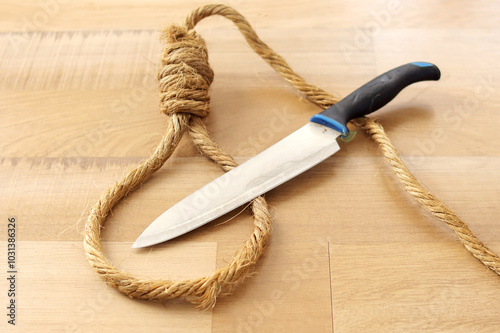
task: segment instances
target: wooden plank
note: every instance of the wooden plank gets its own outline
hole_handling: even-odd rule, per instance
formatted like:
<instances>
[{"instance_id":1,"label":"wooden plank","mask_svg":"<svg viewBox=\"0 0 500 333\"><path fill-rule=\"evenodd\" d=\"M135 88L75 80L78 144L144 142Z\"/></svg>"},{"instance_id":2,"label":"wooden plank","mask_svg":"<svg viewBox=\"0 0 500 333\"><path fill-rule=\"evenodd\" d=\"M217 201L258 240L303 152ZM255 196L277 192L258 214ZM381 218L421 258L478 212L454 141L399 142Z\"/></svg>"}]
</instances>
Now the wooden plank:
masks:
<instances>
[{"instance_id":1,"label":"wooden plank","mask_svg":"<svg viewBox=\"0 0 500 333\"><path fill-rule=\"evenodd\" d=\"M457 251L455 242L441 241L436 242L418 243L394 242L348 245L330 245L334 323L334 331L347 332L357 332L362 331L381 332L392 331L396 332L409 331L448 332L488 332L495 331L500 323L500 298L492 291L498 288L498 276L484 268L474 259L464 259L466 250ZM494 246L499 247L500 243L496 242Z\"/></svg>"},{"instance_id":2,"label":"wooden plank","mask_svg":"<svg viewBox=\"0 0 500 333\"><path fill-rule=\"evenodd\" d=\"M304 238L313 239L319 235L327 235L334 242L365 242L376 237L377 241L411 240L420 242L432 239L436 241L443 237L451 237L450 230L422 210L401 187L390 169L380 157L346 157L334 156L321 164L270 192L265 196L277 214L274 230L276 241L287 242ZM4 188L2 204L3 211L16 216L20 222L20 240L80 240L88 211L107 187L112 185L139 162L138 158L103 158L86 159L69 158L65 159L21 159L16 161L5 159L2 165L3 180ZM455 210L485 242L495 239L496 234L491 232L497 221L497 199L500 194L500 157L425 157L410 166L422 183ZM221 174L217 167L202 158L177 157L173 159L149 181L114 208L103 233L105 240L132 242L147 225L169 207ZM220 224L242 210L238 209L206 226L181 238L201 241L244 240L251 230L251 220L247 211L231 219L230 223ZM303 214L309 211L314 212L314 224Z\"/></svg>"},{"instance_id":3,"label":"wooden plank","mask_svg":"<svg viewBox=\"0 0 500 333\"><path fill-rule=\"evenodd\" d=\"M230 297L221 298L214 310L213 327L213 332L287 332L291 331L300 332L310 331L319 332L330 332L332 328L331 323L331 300L329 290L330 273L328 262L328 243L320 238L313 241L279 242L274 240L269 246L257 269L256 274L246 280L244 285L239 286ZM234 250L234 246L226 246L226 248Z\"/></svg>"},{"instance_id":4,"label":"wooden plank","mask_svg":"<svg viewBox=\"0 0 500 333\"><path fill-rule=\"evenodd\" d=\"M183 301L175 301L168 303L154 303L132 300L106 285L86 262L81 242L49 241L17 241L18 260L17 289L16 301L18 306L16 325L12 326L2 322L3 332L26 331L42 331L85 332L89 330L104 332L113 332L119 327L137 331L167 327L170 332L211 332L212 315L210 311L204 312L196 311L193 306ZM157 249L143 253L129 251L131 243L117 242L104 244L109 255L116 263L118 267L130 272L138 272L138 276L156 278L188 279L211 273L214 269L216 250L216 243L187 243L171 246L167 252ZM2 248L6 248L6 241L1 241ZM4 254L2 250L2 258L6 259Z\"/></svg>"}]
</instances>

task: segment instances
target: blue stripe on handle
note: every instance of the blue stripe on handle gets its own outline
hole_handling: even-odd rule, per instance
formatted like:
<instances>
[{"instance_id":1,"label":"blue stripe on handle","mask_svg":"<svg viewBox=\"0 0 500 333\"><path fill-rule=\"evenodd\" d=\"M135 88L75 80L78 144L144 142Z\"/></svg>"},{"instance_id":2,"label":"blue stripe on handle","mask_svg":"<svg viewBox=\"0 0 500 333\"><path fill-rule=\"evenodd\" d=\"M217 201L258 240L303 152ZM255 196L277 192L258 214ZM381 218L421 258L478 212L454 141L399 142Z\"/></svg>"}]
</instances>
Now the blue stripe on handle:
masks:
<instances>
[{"instance_id":1,"label":"blue stripe on handle","mask_svg":"<svg viewBox=\"0 0 500 333\"><path fill-rule=\"evenodd\" d=\"M349 135L349 131L347 127L332 119L326 116L319 114L315 114L317 115L312 116L310 120L312 122L314 122L333 129L339 132L340 132L342 137L345 137Z\"/></svg>"},{"instance_id":2,"label":"blue stripe on handle","mask_svg":"<svg viewBox=\"0 0 500 333\"><path fill-rule=\"evenodd\" d=\"M420 67L428 67L435 66L432 63L424 62L412 62L412 64Z\"/></svg>"}]
</instances>

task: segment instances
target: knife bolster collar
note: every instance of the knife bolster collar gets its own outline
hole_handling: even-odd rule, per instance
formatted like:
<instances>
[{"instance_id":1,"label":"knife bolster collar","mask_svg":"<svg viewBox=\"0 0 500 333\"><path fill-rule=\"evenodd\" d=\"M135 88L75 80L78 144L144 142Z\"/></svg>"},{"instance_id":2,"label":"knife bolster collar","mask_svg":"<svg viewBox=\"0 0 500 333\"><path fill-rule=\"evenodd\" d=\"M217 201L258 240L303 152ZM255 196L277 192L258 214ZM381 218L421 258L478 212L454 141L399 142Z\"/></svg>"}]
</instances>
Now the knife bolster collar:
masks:
<instances>
[{"instance_id":1,"label":"knife bolster collar","mask_svg":"<svg viewBox=\"0 0 500 333\"><path fill-rule=\"evenodd\" d=\"M341 137L346 137L349 135L349 131L347 127L339 122L321 114L317 114L313 116L312 116L310 120L310 121L333 129L341 133Z\"/></svg>"}]
</instances>

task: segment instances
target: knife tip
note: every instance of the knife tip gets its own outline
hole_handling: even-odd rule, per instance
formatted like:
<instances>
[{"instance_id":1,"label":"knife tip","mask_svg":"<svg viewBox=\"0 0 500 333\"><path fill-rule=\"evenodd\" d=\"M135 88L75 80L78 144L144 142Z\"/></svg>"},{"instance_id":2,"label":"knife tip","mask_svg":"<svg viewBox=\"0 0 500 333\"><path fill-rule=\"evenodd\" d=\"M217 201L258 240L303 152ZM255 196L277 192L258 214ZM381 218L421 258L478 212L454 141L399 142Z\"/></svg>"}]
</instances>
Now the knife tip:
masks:
<instances>
[{"instance_id":1,"label":"knife tip","mask_svg":"<svg viewBox=\"0 0 500 333\"><path fill-rule=\"evenodd\" d=\"M137 249L138 248L143 248L155 245L161 242L155 241L155 240L148 237L144 237L140 236L132 245L131 248Z\"/></svg>"},{"instance_id":2,"label":"knife tip","mask_svg":"<svg viewBox=\"0 0 500 333\"><path fill-rule=\"evenodd\" d=\"M143 248L152 246L161 243L168 241L178 236L173 234L167 235L163 235L160 233L152 233L150 232L146 229L136 240L131 247L132 248Z\"/></svg>"},{"instance_id":3,"label":"knife tip","mask_svg":"<svg viewBox=\"0 0 500 333\"><path fill-rule=\"evenodd\" d=\"M139 248L145 247L148 246L144 244L140 244L140 241L139 243L137 239L136 243L135 241L132 246L130 247L134 249Z\"/></svg>"}]
</instances>

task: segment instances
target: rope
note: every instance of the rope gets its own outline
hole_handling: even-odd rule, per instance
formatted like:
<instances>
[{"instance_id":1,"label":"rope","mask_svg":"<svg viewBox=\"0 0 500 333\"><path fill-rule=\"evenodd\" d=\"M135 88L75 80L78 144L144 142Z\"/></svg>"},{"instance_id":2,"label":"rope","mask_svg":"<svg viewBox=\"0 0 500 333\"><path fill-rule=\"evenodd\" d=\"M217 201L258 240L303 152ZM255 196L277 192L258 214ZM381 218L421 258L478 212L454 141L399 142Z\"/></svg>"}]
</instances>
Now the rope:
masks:
<instances>
[{"instance_id":1,"label":"rope","mask_svg":"<svg viewBox=\"0 0 500 333\"><path fill-rule=\"evenodd\" d=\"M209 87L213 80L214 74L208 63L207 49L204 40L194 30L195 25L204 18L215 15L220 15L232 21L243 35L252 49L258 54L279 74L309 100L325 109L339 100L319 87L308 83L290 68L286 61L261 40L244 17L234 9L225 5L215 4L201 7L189 14L182 25L171 25L162 31L161 40L164 44L158 76L160 101L160 110L170 117L165 135L150 157L128 173L122 180L105 191L89 213L84 232L84 247L87 258L94 269L109 285L132 298L160 301L176 298L185 298L201 309L213 308L218 295L231 290L233 286L249 275L262 254L269 238L272 222L266 201L261 196L253 200L250 206L253 214L254 229L251 235L234 255L230 263L208 276L195 279L180 281L141 279L117 269L104 255L100 235L101 230L111 209L123 198L158 171L172 154L185 132L188 132L193 142L201 152L227 172L237 166L236 162L212 140L203 121L209 115L210 107ZM478 259L495 273L500 274L500 258L479 241L464 223L446 206L423 188L405 166L380 125L366 117L355 121L358 126L366 130L379 145L387 160L406 189L425 208L452 228L467 249Z\"/></svg>"},{"instance_id":2,"label":"rope","mask_svg":"<svg viewBox=\"0 0 500 333\"><path fill-rule=\"evenodd\" d=\"M375 121L366 117L357 119L354 121L357 126L365 130L378 145L390 166L404 187L422 207L450 227L456 234L467 250L487 267L500 276L500 258L477 238L465 223L448 207L431 193L424 188L407 168L389 139L382 126Z\"/></svg>"}]
</instances>

